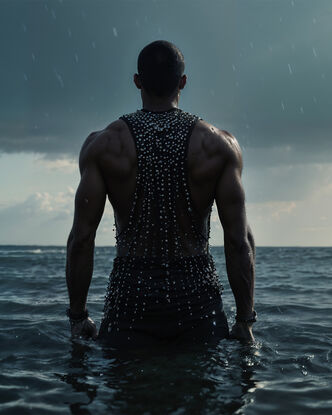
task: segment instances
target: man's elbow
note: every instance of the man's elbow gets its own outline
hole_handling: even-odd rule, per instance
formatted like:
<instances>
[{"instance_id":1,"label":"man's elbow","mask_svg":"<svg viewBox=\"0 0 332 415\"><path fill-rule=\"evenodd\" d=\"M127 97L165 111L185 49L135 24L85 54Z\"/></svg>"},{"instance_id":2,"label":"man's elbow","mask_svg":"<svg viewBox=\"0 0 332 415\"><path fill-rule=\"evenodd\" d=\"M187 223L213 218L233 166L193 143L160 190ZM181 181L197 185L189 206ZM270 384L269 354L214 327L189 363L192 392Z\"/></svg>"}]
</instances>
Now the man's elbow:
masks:
<instances>
[{"instance_id":1,"label":"man's elbow","mask_svg":"<svg viewBox=\"0 0 332 415\"><path fill-rule=\"evenodd\" d=\"M96 232L94 229L88 229L90 230L86 230L82 231L82 230L77 231L72 230L68 240L68 245L71 251L74 252L79 252L89 250L94 247L94 244Z\"/></svg>"},{"instance_id":2,"label":"man's elbow","mask_svg":"<svg viewBox=\"0 0 332 415\"><path fill-rule=\"evenodd\" d=\"M68 237L67 242L67 247L70 245L73 239L73 231L71 230Z\"/></svg>"},{"instance_id":3,"label":"man's elbow","mask_svg":"<svg viewBox=\"0 0 332 415\"><path fill-rule=\"evenodd\" d=\"M231 252L240 254L246 251L250 250L250 244L249 235L224 234L224 240L225 248L229 251Z\"/></svg>"}]
</instances>

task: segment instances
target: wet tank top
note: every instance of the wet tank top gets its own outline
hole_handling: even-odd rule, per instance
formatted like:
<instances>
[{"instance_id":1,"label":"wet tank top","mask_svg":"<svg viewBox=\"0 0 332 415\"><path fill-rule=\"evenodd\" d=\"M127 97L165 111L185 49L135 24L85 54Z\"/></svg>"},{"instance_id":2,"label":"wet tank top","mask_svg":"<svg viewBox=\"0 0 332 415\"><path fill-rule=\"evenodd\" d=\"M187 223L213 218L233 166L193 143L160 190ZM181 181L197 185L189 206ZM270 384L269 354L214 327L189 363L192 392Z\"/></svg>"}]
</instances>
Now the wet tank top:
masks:
<instances>
[{"instance_id":1,"label":"wet tank top","mask_svg":"<svg viewBox=\"0 0 332 415\"><path fill-rule=\"evenodd\" d=\"M130 303L135 304L135 311L129 316L132 321L143 316L148 303L151 299L159 304L177 301L180 306L188 292L192 295L200 296L205 291L221 294L222 288L209 247L211 204L209 213L203 218L195 208L192 200L188 181L187 160L189 140L195 124L201 118L177 108L162 112L153 112L143 109L120 117L128 126L135 143L137 156L137 169L136 184L127 225L120 232L115 216L117 257L115 257L105 298L104 317L112 320L112 324L115 328L120 318L126 314Z\"/></svg>"}]
</instances>

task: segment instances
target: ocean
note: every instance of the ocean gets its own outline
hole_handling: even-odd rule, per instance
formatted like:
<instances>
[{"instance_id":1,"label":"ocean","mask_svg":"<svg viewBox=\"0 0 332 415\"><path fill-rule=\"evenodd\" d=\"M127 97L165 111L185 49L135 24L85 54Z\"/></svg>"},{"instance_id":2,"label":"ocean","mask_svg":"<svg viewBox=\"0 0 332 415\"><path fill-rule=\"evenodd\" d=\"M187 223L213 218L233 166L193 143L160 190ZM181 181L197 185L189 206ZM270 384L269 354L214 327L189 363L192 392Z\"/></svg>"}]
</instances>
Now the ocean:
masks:
<instances>
[{"instance_id":1,"label":"ocean","mask_svg":"<svg viewBox=\"0 0 332 415\"><path fill-rule=\"evenodd\" d=\"M248 346L234 340L221 340L217 346L202 346L176 350L126 352L107 350L96 342L85 340L71 340L69 326L65 313L68 303L64 269L65 265L65 247L47 246L0 246L0 317L0 414L7 414L80 414L84 415L115 414L161 415L202 414L251 414L323 415L332 413L332 248L257 247L255 305L259 320L254 324L255 345ZM99 327L107 283L115 252L114 247L97 247L95 254L95 268L88 299L88 307L91 316ZM223 247L210 247L224 288L223 301L230 326L234 321L235 313L234 300L227 280Z\"/></svg>"}]
</instances>

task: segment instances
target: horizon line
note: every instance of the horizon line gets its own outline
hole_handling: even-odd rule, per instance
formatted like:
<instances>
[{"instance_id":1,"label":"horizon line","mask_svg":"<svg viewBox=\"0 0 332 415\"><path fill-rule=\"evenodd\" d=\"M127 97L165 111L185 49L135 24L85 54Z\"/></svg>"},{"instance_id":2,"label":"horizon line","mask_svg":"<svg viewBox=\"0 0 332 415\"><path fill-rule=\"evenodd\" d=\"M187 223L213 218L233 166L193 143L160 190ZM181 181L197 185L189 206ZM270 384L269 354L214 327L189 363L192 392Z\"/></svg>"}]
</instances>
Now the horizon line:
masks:
<instances>
[{"instance_id":1,"label":"horizon line","mask_svg":"<svg viewBox=\"0 0 332 415\"><path fill-rule=\"evenodd\" d=\"M332 245L255 245L257 249L258 248L332 248ZM19 246L24 247L53 247L66 248L67 245L53 244L6 244L0 243L0 247L15 247ZM95 245L95 248L114 248L117 246L113 245ZM224 248L224 245L209 245L210 248Z\"/></svg>"}]
</instances>

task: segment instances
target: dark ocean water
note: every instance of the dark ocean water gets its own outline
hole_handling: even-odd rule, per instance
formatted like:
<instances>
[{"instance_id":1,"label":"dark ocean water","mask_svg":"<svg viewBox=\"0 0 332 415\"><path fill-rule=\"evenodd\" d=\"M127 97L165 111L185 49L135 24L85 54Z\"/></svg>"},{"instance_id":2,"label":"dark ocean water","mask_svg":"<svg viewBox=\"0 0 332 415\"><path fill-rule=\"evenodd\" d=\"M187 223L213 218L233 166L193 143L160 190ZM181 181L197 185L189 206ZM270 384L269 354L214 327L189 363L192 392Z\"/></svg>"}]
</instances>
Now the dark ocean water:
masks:
<instances>
[{"instance_id":1,"label":"dark ocean water","mask_svg":"<svg viewBox=\"0 0 332 415\"><path fill-rule=\"evenodd\" d=\"M65 312L68 303L64 272L65 249L61 247L0 246L0 320L0 414L127 414L170 414L174 415L187 414L332 414L332 248L257 248L256 307L259 318L254 327L256 345L245 346L236 341L223 340L215 347L202 346L185 350L120 353L105 349L93 341L72 341ZM107 282L115 252L113 248L96 248L95 270L89 294L88 306L91 316L99 327ZM235 311L233 297L227 281L222 248L212 247L211 251L215 259L218 271L225 288L223 298L229 323L233 324Z\"/></svg>"}]
</instances>

